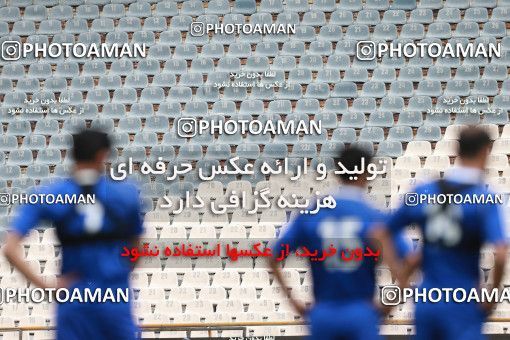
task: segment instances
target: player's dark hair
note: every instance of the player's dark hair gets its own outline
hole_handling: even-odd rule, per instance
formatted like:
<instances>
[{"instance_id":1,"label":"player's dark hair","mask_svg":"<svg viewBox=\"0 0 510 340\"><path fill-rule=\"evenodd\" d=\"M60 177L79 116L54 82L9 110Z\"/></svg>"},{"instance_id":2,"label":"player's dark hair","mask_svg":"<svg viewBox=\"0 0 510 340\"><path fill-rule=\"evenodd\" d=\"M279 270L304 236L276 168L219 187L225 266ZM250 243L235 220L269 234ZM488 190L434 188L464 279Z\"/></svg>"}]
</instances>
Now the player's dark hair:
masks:
<instances>
[{"instance_id":1,"label":"player's dark hair","mask_svg":"<svg viewBox=\"0 0 510 340\"><path fill-rule=\"evenodd\" d=\"M362 158L364 159L365 165L365 171L367 165L371 162L372 158L371 154L365 150L361 148L354 146L345 149L341 152L339 156L335 161L338 170L338 162L340 162L347 170L351 171L356 168L361 169ZM359 176L356 174L352 174L346 173L344 174L339 174L340 179L344 182L352 181L352 176Z\"/></svg>"},{"instance_id":2,"label":"player's dark hair","mask_svg":"<svg viewBox=\"0 0 510 340\"><path fill-rule=\"evenodd\" d=\"M82 162L93 161L96 157L98 152L110 149L111 143L106 133L91 129L86 129L73 135L73 156L76 162Z\"/></svg>"},{"instance_id":3,"label":"player's dark hair","mask_svg":"<svg viewBox=\"0 0 510 340\"><path fill-rule=\"evenodd\" d=\"M459 146L458 153L460 157L465 158L473 158L478 156L482 150L490 146L491 142L490 137L487 132L482 129L478 127L473 126L462 130L459 137Z\"/></svg>"}]
</instances>

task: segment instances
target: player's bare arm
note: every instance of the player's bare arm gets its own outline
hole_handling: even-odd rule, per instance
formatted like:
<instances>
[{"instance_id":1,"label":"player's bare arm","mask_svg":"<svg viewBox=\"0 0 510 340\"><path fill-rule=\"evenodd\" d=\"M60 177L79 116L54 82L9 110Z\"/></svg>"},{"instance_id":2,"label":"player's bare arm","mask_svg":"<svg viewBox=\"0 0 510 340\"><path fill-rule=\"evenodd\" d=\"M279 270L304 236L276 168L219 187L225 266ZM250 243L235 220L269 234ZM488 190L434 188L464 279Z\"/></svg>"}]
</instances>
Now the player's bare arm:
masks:
<instances>
[{"instance_id":1,"label":"player's bare arm","mask_svg":"<svg viewBox=\"0 0 510 340\"><path fill-rule=\"evenodd\" d=\"M504 273L505 266L507 261L506 256L507 256L508 246L505 244L499 244L494 247L494 256L493 279L493 288L501 288L501 285ZM487 302L482 303L482 308L488 315L492 312L495 307L495 301Z\"/></svg>"},{"instance_id":2,"label":"player's bare arm","mask_svg":"<svg viewBox=\"0 0 510 340\"><path fill-rule=\"evenodd\" d=\"M59 277L54 285L49 284L44 281L41 276L34 272L23 258L22 251L22 238L17 232L12 232L8 234L4 248L4 255L8 260L21 274L25 276L27 280L31 282L38 287L43 288L68 288L76 278L72 275L63 275Z\"/></svg>"},{"instance_id":3,"label":"player's bare arm","mask_svg":"<svg viewBox=\"0 0 510 340\"><path fill-rule=\"evenodd\" d=\"M420 267L422 259L422 256L420 252L413 252L407 256L403 259L402 268L402 275L404 282L409 282L411 277L416 271Z\"/></svg>"},{"instance_id":4,"label":"player's bare arm","mask_svg":"<svg viewBox=\"0 0 510 340\"><path fill-rule=\"evenodd\" d=\"M305 305L298 300L296 300L290 292L290 288L283 277L280 269L278 266L277 262L274 258L270 257L268 260L271 269L277 281L283 289L287 296L292 306L297 313L303 317L305 317L307 310Z\"/></svg>"},{"instance_id":5,"label":"player's bare arm","mask_svg":"<svg viewBox=\"0 0 510 340\"><path fill-rule=\"evenodd\" d=\"M408 280L409 278L404 275L403 267L397 257L394 243L390 234L386 229L381 227L382 228L374 228L372 232L372 238L378 242L381 246L383 254L384 263L388 266L391 273L396 278L402 288L408 286Z\"/></svg>"},{"instance_id":6,"label":"player's bare arm","mask_svg":"<svg viewBox=\"0 0 510 340\"><path fill-rule=\"evenodd\" d=\"M383 259L384 263L388 266L392 276L396 278L398 282L401 287L407 287L408 277L404 276L404 272L403 267L401 263L397 258L395 247L394 243L390 234L386 229L382 227L372 229L372 237L375 241L379 243L383 252ZM382 305L380 302L376 302L376 307L384 317L390 312L393 307L391 306Z\"/></svg>"}]
</instances>

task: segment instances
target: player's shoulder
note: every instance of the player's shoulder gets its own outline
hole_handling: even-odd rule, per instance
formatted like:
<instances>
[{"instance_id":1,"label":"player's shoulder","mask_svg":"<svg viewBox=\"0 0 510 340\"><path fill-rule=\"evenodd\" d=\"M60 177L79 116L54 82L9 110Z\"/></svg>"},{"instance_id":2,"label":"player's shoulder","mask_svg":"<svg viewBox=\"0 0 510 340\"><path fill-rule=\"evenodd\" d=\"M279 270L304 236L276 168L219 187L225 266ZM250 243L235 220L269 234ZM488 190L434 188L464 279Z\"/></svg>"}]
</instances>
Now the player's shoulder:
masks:
<instances>
[{"instance_id":1,"label":"player's shoulder","mask_svg":"<svg viewBox=\"0 0 510 340\"><path fill-rule=\"evenodd\" d=\"M367 219L378 219L383 216L383 212L378 209L367 197L359 198L360 199L346 198L344 195L340 194L334 197L336 204L333 214L340 215L359 215L364 217Z\"/></svg>"},{"instance_id":2,"label":"player's shoulder","mask_svg":"<svg viewBox=\"0 0 510 340\"><path fill-rule=\"evenodd\" d=\"M31 192L38 194L58 194L73 193L77 188L73 181L69 178L63 177L64 178L59 178L55 180L50 184L40 185L33 188Z\"/></svg>"},{"instance_id":3,"label":"player's shoulder","mask_svg":"<svg viewBox=\"0 0 510 340\"><path fill-rule=\"evenodd\" d=\"M494 192L493 192L487 188L486 184L482 181L474 183L467 182L467 183L460 181L456 181L455 179L447 178L449 179L444 179L443 181L459 185L463 187L463 192L465 189L465 191L476 194L494 194ZM439 180L437 180L435 185L439 186Z\"/></svg>"},{"instance_id":4,"label":"player's shoulder","mask_svg":"<svg viewBox=\"0 0 510 340\"><path fill-rule=\"evenodd\" d=\"M136 186L134 182L130 181L115 181L109 178L105 177L104 180L104 185L107 191L109 196L114 197L119 199L128 200L138 201L139 191L138 187Z\"/></svg>"},{"instance_id":5,"label":"player's shoulder","mask_svg":"<svg viewBox=\"0 0 510 340\"><path fill-rule=\"evenodd\" d=\"M466 183L458 182L454 180L450 179L437 179L418 185L414 188L414 192L418 194L435 194L441 192L441 182L443 181L452 183L456 183L465 187L461 190L464 192L467 192L474 195L495 196L496 193L488 189L486 185L482 182L478 183Z\"/></svg>"},{"instance_id":6,"label":"player's shoulder","mask_svg":"<svg viewBox=\"0 0 510 340\"><path fill-rule=\"evenodd\" d=\"M139 191L137 186L131 181L115 181L105 176L101 180L96 193L100 196L109 200L116 201L122 204L130 205L139 202ZM81 190L72 177L67 177L65 178L61 178L47 185L35 187L32 193L43 194L76 194Z\"/></svg>"},{"instance_id":7,"label":"player's shoulder","mask_svg":"<svg viewBox=\"0 0 510 340\"><path fill-rule=\"evenodd\" d=\"M418 194L427 194L434 193L438 191L439 187L438 183L439 181L438 179L434 179L426 182L425 183L421 183L415 186L414 188L414 192Z\"/></svg>"}]
</instances>

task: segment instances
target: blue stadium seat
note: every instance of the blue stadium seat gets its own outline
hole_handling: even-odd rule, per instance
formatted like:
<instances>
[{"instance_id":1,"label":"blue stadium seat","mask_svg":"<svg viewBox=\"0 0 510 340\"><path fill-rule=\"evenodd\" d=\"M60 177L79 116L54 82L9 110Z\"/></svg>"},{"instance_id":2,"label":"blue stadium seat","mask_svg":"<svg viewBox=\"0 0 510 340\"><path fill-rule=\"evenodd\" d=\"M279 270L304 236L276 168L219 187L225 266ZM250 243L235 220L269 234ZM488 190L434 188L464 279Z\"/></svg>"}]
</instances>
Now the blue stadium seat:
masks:
<instances>
[{"instance_id":1,"label":"blue stadium seat","mask_svg":"<svg viewBox=\"0 0 510 340\"><path fill-rule=\"evenodd\" d=\"M415 140L422 141L439 141L441 138L441 130L439 126L433 125L423 125L418 128L416 133Z\"/></svg>"},{"instance_id":2,"label":"blue stadium seat","mask_svg":"<svg viewBox=\"0 0 510 340\"><path fill-rule=\"evenodd\" d=\"M409 126L396 126L389 129L387 140L390 141L409 142L414 139L413 138L413 131L411 127Z\"/></svg>"},{"instance_id":3,"label":"blue stadium seat","mask_svg":"<svg viewBox=\"0 0 510 340\"><path fill-rule=\"evenodd\" d=\"M20 9L18 7L8 6L6 7L1 7L0 10L0 17L4 20L8 22L17 22L21 20L22 20Z\"/></svg>"},{"instance_id":4,"label":"blue stadium seat","mask_svg":"<svg viewBox=\"0 0 510 340\"><path fill-rule=\"evenodd\" d=\"M362 98L358 98L354 99L352 106L350 107L350 111L354 113L361 113L361 112L365 113L372 112L376 110L376 102L375 98L372 98L364 97Z\"/></svg>"},{"instance_id":5,"label":"blue stadium seat","mask_svg":"<svg viewBox=\"0 0 510 340\"><path fill-rule=\"evenodd\" d=\"M419 4L419 8L422 9L422 8L431 9L439 9L443 7L444 3L444 1L442 0L421 0Z\"/></svg>"},{"instance_id":6,"label":"blue stadium seat","mask_svg":"<svg viewBox=\"0 0 510 340\"><path fill-rule=\"evenodd\" d=\"M35 164L46 165L56 165L61 163L62 161L61 154L60 150L56 149L48 148L42 150L38 152L37 158L35 162Z\"/></svg>"},{"instance_id":7,"label":"blue stadium seat","mask_svg":"<svg viewBox=\"0 0 510 340\"><path fill-rule=\"evenodd\" d=\"M368 9L383 10L387 10L389 7L389 0L367 0L364 5L364 7Z\"/></svg>"},{"instance_id":8,"label":"blue stadium seat","mask_svg":"<svg viewBox=\"0 0 510 340\"><path fill-rule=\"evenodd\" d=\"M67 150L71 148L73 143L72 139L72 135L68 133L55 133L50 136L50 140L48 146L48 147L56 149L65 150Z\"/></svg>"},{"instance_id":9,"label":"blue stadium seat","mask_svg":"<svg viewBox=\"0 0 510 340\"><path fill-rule=\"evenodd\" d=\"M9 157L6 164L8 165L19 166L27 166L33 163L33 156L31 151L29 150L23 150L17 149L19 150L13 150L9 153Z\"/></svg>"},{"instance_id":10,"label":"blue stadium seat","mask_svg":"<svg viewBox=\"0 0 510 340\"><path fill-rule=\"evenodd\" d=\"M263 157L276 158L281 159L286 158L288 154L287 145L282 143L272 143L265 145L262 154Z\"/></svg>"},{"instance_id":11,"label":"blue stadium seat","mask_svg":"<svg viewBox=\"0 0 510 340\"><path fill-rule=\"evenodd\" d=\"M140 132L142 128L142 123L140 118L136 117L125 117L118 120L117 131L120 132L126 132L132 134L136 134Z\"/></svg>"},{"instance_id":12,"label":"blue stadium seat","mask_svg":"<svg viewBox=\"0 0 510 340\"><path fill-rule=\"evenodd\" d=\"M378 10L364 9L360 11L359 11L357 16L356 21L357 24L366 25L371 25L369 26L377 25L380 21L380 16Z\"/></svg>"},{"instance_id":13,"label":"blue stadium seat","mask_svg":"<svg viewBox=\"0 0 510 340\"><path fill-rule=\"evenodd\" d=\"M483 24L483 28L481 32L480 33L481 36L485 36L498 38L502 38L506 36L507 35L505 21L496 21L497 19L496 20L492 20L487 22ZM510 12L507 8L506 12L508 13ZM506 15L505 17L507 21L508 16ZM490 19L494 19L494 14L493 12L493 17Z\"/></svg>"},{"instance_id":14,"label":"blue stadium seat","mask_svg":"<svg viewBox=\"0 0 510 340\"><path fill-rule=\"evenodd\" d=\"M242 143L237 146L236 151L236 155L239 157L250 159L257 159L260 155L260 147L258 144L252 143Z\"/></svg>"},{"instance_id":15,"label":"blue stadium seat","mask_svg":"<svg viewBox=\"0 0 510 340\"><path fill-rule=\"evenodd\" d=\"M302 56L298 67L301 69L306 69L314 71L318 71L322 69L323 68L323 64L322 57L317 55L308 55Z\"/></svg>"},{"instance_id":16,"label":"blue stadium seat","mask_svg":"<svg viewBox=\"0 0 510 340\"><path fill-rule=\"evenodd\" d=\"M347 81L343 81L339 83L338 83L334 86L333 90L330 95L331 97L344 98L354 98L358 97L357 87L355 83L353 82Z\"/></svg>"},{"instance_id":17,"label":"blue stadium seat","mask_svg":"<svg viewBox=\"0 0 510 340\"><path fill-rule=\"evenodd\" d=\"M359 141L380 142L384 140L384 131L382 127L365 127L360 130Z\"/></svg>"},{"instance_id":18,"label":"blue stadium seat","mask_svg":"<svg viewBox=\"0 0 510 340\"><path fill-rule=\"evenodd\" d=\"M354 142L350 145L364 150L367 152L372 156L375 154L375 150L374 145L371 141L358 141Z\"/></svg>"},{"instance_id":19,"label":"blue stadium seat","mask_svg":"<svg viewBox=\"0 0 510 340\"><path fill-rule=\"evenodd\" d=\"M231 156L231 150L230 145L218 142L208 146L207 149L204 159L208 159L223 160L229 159Z\"/></svg>"},{"instance_id":20,"label":"blue stadium seat","mask_svg":"<svg viewBox=\"0 0 510 340\"><path fill-rule=\"evenodd\" d=\"M391 9L410 10L412 10L416 8L416 0L393 0L392 4L390 6Z\"/></svg>"},{"instance_id":21,"label":"blue stadium seat","mask_svg":"<svg viewBox=\"0 0 510 340\"><path fill-rule=\"evenodd\" d=\"M483 79L475 81L473 87L470 94L477 95L494 96L498 94L499 93L499 89L498 84L496 79Z\"/></svg>"},{"instance_id":22,"label":"blue stadium seat","mask_svg":"<svg viewBox=\"0 0 510 340\"><path fill-rule=\"evenodd\" d=\"M27 6L24 10L23 18L24 20L41 21L47 19L47 15L48 15L46 7L41 5L29 5L31 6Z\"/></svg>"},{"instance_id":23,"label":"blue stadium seat","mask_svg":"<svg viewBox=\"0 0 510 340\"><path fill-rule=\"evenodd\" d=\"M194 189L193 184L189 182L184 181L182 182L173 183L169 186L168 190L168 194L172 196L181 197L179 198L184 198L188 195L193 195Z\"/></svg>"},{"instance_id":24,"label":"blue stadium seat","mask_svg":"<svg viewBox=\"0 0 510 340\"><path fill-rule=\"evenodd\" d=\"M394 158L399 157L403 155L403 151L402 144L400 141L394 140L385 140L387 141L382 141L378 144L378 148L375 156L382 157L386 156Z\"/></svg>"},{"instance_id":25,"label":"blue stadium seat","mask_svg":"<svg viewBox=\"0 0 510 340\"><path fill-rule=\"evenodd\" d=\"M340 153L345 149L345 144L341 141L326 141L326 142L322 144L320 151L320 156L323 157L332 157L337 158Z\"/></svg>"},{"instance_id":26,"label":"blue stadium seat","mask_svg":"<svg viewBox=\"0 0 510 340\"><path fill-rule=\"evenodd\" d=\"M447 23L459 23L461 20L461 16L460 9L456 8L444 8L439 10L436 19L438 22Z\"/></svg>"},{"instance_id":27,"label":"blue stadium seat","mask_svg":"<svg viewBox=\"0 0 510 340\"><path fill-rule=\"evenodd\" d=\"M342 27L339 25L327 24L329 25L322 26L317 37L319 40L326 41L336 42L341 40L343 37Z\"/></svg>"},{"instance_id":28,"label":"blue stadium seat","mask_svg":"<svg viewBox=\"0 0 510 340\"><path fill-rule=\"evenodd\" d=\"M25 137L22 144L22 147L30 150L37 151L41 150L46 148L46 140L45 136L36 134L32 134L30 135Z\"/></svg>"},{"instance_id":29,"label":"blue stadium seat","mask_svg":"<svg viewBox=\"0 0 510 340\"><path fill-rule=\"evenodd\" d=\"M370 113L368 120L366 125L370 127L392 127L394 124L394 118L392 113L387 111L378 111L380 112L376 112Z\"/></svg>"},{"instance_id":30,"label":"blue stadium seat","mask_svg":"<svg viewBox=\"0 0 510 340\"><path fill-rule=\"evenodd\" d=\"M186 143L179 148L179 151L177 157L178 159L187 160L199 160L203 157L202 150L202 146L198 144L192 143Z\"/></svg>"},{"instance_id":31,"label":"blue stadium seat","mask_svg":"<svg viewBox=\"0 0 510 340\"><path fill-rule=\"evenodd\" d=\"M37 180L48 177L50 176L49 166L45 165L35 164L37 165L31 165L27 167L26 172L27 177L30 178Z\"/></svg>"},{"instance_id":32,"label":"blue stadium seat","mask_svg":"<svg viewBox=\"0 0 510 340\"><path fill-rule=\"evenodd\" d=\"M341 8L343 9L338 9L331 13L330 17L329 24L332 24L342 26L348 26L352 24L353 24L354 20L353 19L353 15L352 11L345 9Z\"/></svg>"},{"instance_id":33,"label":"blue stadium seat","mask_svg":"<svg viewBox=\"0 0 510 340\"><path fill-rule=\"evenodd\" d=\"M178 15L179 11L176 2L171 0L166 0L164 1L158 2L155 7L155 11L154 13L159 16L169 16L167 17Z\"/></svg>"},{"instance_id":34,"label":"blue stadium seat","mask_svg":"<svg viewBox=\"0 0 510 340\"><path fill-rule=\"evenodd\" d=\"M125 161L130 158L132 158L133 162L141 162L146 160L146 151L144 147L142 146L128 146L122 150L122 155L121 159Z\"/></svg>"},{"instance_id":35,"label":"blue stadium seat","mask_svg":"<svg viewBox=\"0 0 510 340\"><path fill-rule=\"evenodd\" d=\"M386 94L386 88L384 83L380 81L368 81L363 84L362 89L360 95L362 97L370 97L381 98L385 96Z\"/></svg>"},{"instance_id":36,"label":"blue stadium seat","mask_svg":"<svg viewBox=\"0 0 510 340\"><path fill-rule=\"evenodd\" d=\"M234 0L234 5L232 9L232 13L243 14L252 14L256 12L256 4L255 0Z\"/></svg>"},{"instance_id":37,"label":"blue stadium seat","mask_svg":"<svg viewBox=\"0 0 510 340\"><path fill-rule=\"evenodd\" d=\"M362 10L363 6L363 4L362 0L343 0L339 3L341 4L341 8L345 8L346 10L353 11L358 11Z\"/></svg>"},{"instance_id":38,"label":"blue stadium seat","mask_svg":"<svg viewBox=\"0 0 510 340\"><path fill-rule=\"evenodd\" d=\"M355 41L366 40L370 39L370 31L368 25L360 24L353 24L348 26L346 31L345 34L345 38L355 40Z\"/></svg>"},{"instance_id":39,"label":"blue stadium seat","mask_svg":"<svg viewBox=\"0 0 510 340\"><path fill-rule=\"evenodd\" d=\"M398 10L392 9L394 10L389 10L385 11L382 19L382 23L386 24L401 25L405 24L407 21L407 15L405 11L404 10L396 9Z\"/></svg>"},{"instance_id":40,"label":"blue stadium seat","mask_svg":"<svg viewBox=\"0 0 510 340\"><path fill-rule=\"evenodd\" d=\"M418 127L422 125L423 123L423 117L421 112L415 111L406 111L399 114L397 125L402 126Z\"/></svg>"},{"instance_id":41,"label":"blue stadium seat","mask_svg":"<svg viewBox=\"0 0 510 340\"><path fill-rule=\"evenodd\" d=\"M443 5L446 7L450 7L464 9L469 7L469 0L446 0L445 4Z\"/></svg>"},{"instance_id":42,"label":"blue stadium seat","mask_svg":"<svg viewBox=\"0 0 510 340\"><path fill-rule=\"evenodd\" d=\"M364 113L360 112L353 112L349 113L344 113L341 118L340 124L339 125L340 127L357 128L361 128L365 126L365 117Z\"/></svg>"}]
</instances>

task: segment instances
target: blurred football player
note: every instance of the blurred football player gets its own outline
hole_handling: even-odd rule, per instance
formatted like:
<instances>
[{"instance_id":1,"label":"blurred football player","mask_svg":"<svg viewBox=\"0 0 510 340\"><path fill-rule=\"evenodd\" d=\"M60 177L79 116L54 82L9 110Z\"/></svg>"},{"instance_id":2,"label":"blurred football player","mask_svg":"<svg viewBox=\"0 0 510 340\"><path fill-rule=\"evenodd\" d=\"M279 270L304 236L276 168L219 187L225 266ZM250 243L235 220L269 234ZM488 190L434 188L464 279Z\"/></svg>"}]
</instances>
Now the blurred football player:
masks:
<instances>
[{"instance_id":1,"label":"blurred football player","mask_svg":"<svg viewBox=\"0 0 510 340\"><path fill-rule=\"evenodd\" d=\"M378 260L370 257L364 258L359 261L349 261L349 255L342 258L341 252L348 253L360 248L364 251L367 247L380 250L380 245L384 250L384 260L398 279L399 264L394 246L397 242L388 242L380 243L381 224L384 220L383 214L370 205L365 196L367 184L367 173L359 174L354 178L349 172L339 176L343 184L333 196L337 206L330 210L322 208L315 214L300 214L282 234L273 247L274 252L278 254L278 246L288 247L289 251L300 250L303 246L310 250L325 250L332 245L338 252L322 261L310 261L313 285L314 304L309 311L303 303L289 289L279 267L279 261L275 258L270 259L270 266L280 284L288 294L290 303L298 313L309 320L312 338L326 340L331 339L362 340L379 339L378 326L380 319L387 311L374 303L374 291L376 290L375 271ZM361 149L352 147L342 152L338 160L347 170L355 172L362 167L363 160L367 165L371 160L370 154ZM399 252L404 257L405 252Z\"/></svg>"},{"instance_id":2,"label":"blurred football player","mask_svg":"<svg viewBox=\"0 0 510 340\"><path fill-rule=\"evenodd\" d=\"M89 204L51 204L43 203L22 205L18 210L4 248L5 255L14 267L20 271L31 283L43 288L69 288L83 293L86 288L93 291L128 289L129 275L133 267L127 258L120 256L123 246L138 244L138 239L142 232L142 219L138 189L131 184L111 181L103 175L111 144L106 134L92 130L85 130L73 136L73 155L75 162L72 176L62 179L47 187L41 187L36 190L37 194L64 195L94 195L96 202ZM59 303L57 310L57 338L62 340L87 339L135 339L137 330L131 312L130 303L125 301L108 301L81 303L77 301ZM46 281L25 262L21 250L22 238L43 221L49 221L55 226L57 235L62 247L62 264L61 273L55 285Z\"/></svg>"},{"instance_id":3,"label":"blurred football player","mask_svg":"<svg viewBox=\"0 0 510 340\"><path fill-rule=\"evenodd\" d=\"M436 202L417 202L414 197L410 203L402 205L389 219L388 227L391 233L399 233L407 226L413 224L420 227L423 235L422 263L423 281L420 288L429 289L433 288L464 289L468 292L479 287L480 278L479 263L481 245L487 244L494 247L495 261L493 271L493 283L495 288L500 286L505 265L507 248L502 224L501 209L497 204L483 204L466 201L458 205L442 199L440 204ZM443 194L447 196L458 195L462 197L488 195L483 179L483 174L490 151L491 140L486 132L476 127L469 127L460 133L458 153L459 165L446 170L444 178L416 187L415 193L407 194L422 197ZM437 303L418 301L415 312L417 339L483 339L481 332L482 323L493 307L493 303L464 303L448 302L444 299Z\"/></svg>"}]
</instances>

